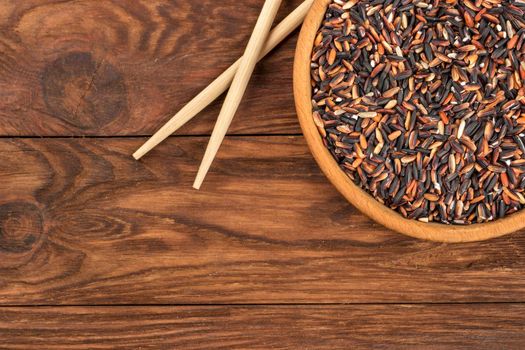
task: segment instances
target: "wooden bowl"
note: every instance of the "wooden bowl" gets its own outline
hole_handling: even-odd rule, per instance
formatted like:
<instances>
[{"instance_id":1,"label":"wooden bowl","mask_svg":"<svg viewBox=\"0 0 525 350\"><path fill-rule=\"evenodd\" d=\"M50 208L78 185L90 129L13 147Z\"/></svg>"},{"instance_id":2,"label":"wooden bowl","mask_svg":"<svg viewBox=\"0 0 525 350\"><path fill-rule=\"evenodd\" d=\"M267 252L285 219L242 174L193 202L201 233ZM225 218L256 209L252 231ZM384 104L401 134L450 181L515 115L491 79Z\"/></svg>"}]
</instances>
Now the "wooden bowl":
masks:
<instances>
[{"instance_id":1,"label":"wooden bowl","mask_svg":"<svg viewBox=\"0 0 525 350\"><path fill-rule=\"evenodd\" d=\"M467 242L485 240L504 235L519 230L525 226L525 210L513 214L493 222L468 225L449 225L437 223L428 223L407 219L393 210L377 201L370 195L355 184L350 179L339 166L325 146L313 120L312 103L311 105L312 94L310 72L311 55L316 34L321 25L330 0L315 0L302 28L296 50L294 66L294 90L295 102L299 120L306 140L313 155L322 170L328 178L347 200L363 213L372 219L388 228L403 234L417 238L441 242Z\"/></svg>"}]
</instances>

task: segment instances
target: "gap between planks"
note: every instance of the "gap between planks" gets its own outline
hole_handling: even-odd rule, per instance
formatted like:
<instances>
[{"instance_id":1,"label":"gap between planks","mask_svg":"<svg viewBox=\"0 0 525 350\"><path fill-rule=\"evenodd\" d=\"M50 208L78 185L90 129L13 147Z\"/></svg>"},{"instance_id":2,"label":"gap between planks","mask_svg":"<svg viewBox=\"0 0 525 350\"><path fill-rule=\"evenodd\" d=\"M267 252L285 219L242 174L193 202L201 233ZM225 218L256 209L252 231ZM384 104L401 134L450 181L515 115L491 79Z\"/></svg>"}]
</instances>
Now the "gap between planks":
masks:
<instances>
[{"instance_id":1,"label":"gap between planks","mask_svg":"<svg viewBox=\"0 0 525 350\"><path fill-rule=\"evenodd\" d=\"M102 135L101 136L95 135L74 135L70 136L66 135L44 136L40 136L24 135L20 136L0 135L0 139L133 139L148 138L152 136L150 135ZM271 133L265 134L263 133L251 134L229 134L225 136L230 138L251 137L301 137L304 135L301 133ZM190 134L186 135L172 135L168 138L182 138L180 139L189 138L195 138L210 137L210 134Z\"/></svg>"},{"instance_id":2,"label":"gap between planks","mask_svg":"<svg viewBox=\"0 0 525 350\"><path fill-rule=\"evenodd\" d=\"M241 308L245 307L262 308L268 307L273 308L281 307L285 308L292 307L304 307L308 308L342 306L434 306L445 306L478 305L482 306L499 305L525 305L525 302L519 301L492 301L488 302L383 302L367 302L345 303L253 303L208 303L168 304L167 303L161 304L105 304L14 304L10 304L0 305L0 309L19 308L70 308L83 307L120 308L135 307L139 308L144 307L162 307L166 308L173 307L187 308L198 307L237 307Z\"/></svg>"}]
</instances>

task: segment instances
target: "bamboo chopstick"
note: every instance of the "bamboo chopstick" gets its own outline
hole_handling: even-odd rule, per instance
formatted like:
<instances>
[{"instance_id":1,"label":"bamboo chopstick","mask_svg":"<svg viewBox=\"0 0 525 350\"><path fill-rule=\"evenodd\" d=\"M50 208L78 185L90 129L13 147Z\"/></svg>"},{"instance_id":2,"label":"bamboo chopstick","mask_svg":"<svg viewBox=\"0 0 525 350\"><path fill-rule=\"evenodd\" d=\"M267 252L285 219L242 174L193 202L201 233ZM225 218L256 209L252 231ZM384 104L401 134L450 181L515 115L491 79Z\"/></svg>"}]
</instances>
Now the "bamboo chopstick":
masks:
<instances>
[{"instance_id":1,"label":"bamboo chopstick","mask_svg":"<svg viewBox=\"0 0 525 350\"><path fill-rule=\"evenodd\" d=\"M223 73L186 105L164 125L145 143L133 154L133 157L138 160L185 124L221 95L225 91L231 83L240 64L242 57ZM306 0L272 30L270 34L259 58L259 61L270 52L299 26L303 21L314 0Z\"/></svg>"},{"instance_id":2,"label":"bamboo chopstick","mask_svg":"<svg viewBox=\"0 0 525 350\"><path fill-rule=\"evenodd\" d=\"M247 45L241 62L223 104L200 166L193 185L196 190L200 188L223 141L229 127L241 102L251 77L259 56L263 48L282 0L265 0L264 4L250 39Z\"/></svg>"}]
</instances>

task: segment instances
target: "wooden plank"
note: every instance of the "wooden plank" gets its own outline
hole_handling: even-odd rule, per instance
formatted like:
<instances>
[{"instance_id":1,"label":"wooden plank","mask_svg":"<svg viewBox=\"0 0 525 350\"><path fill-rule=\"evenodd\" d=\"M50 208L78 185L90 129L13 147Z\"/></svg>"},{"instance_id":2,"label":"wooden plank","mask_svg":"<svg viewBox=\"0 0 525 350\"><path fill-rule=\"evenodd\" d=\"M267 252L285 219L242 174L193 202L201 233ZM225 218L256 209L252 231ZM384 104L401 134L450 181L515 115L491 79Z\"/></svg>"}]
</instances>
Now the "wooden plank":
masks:
<instances>
[{"instance_id":1,"label":"wooden plank","mask_svg":"<svg viewBox=\"0 0 525 350\"><path fill-rule=\"evenodd\" d=\"M87 347L101 349L248 349L331 349L365 348L392 349L422 348L441 349L523 349L525 342L525 305L483 305L371 305L349 306L273 306L234 307L230 306L154 307L48 307L0 308L0 333L3 349L78 349Z\"/></svg>"},{"instance_id":2,"label":"wooden plank","mask_svg":"<svg viewBox=\"0 0 525 350\"><path fill-rule=\"evenodd\" d=\"M264 0L244 0L240 6L238 0L210 0L178 2L163 0L111 0L89 1L39 0L20 1L5 0L0 3L0 135L18 136L25 135L49 136L92 135L149 135L155 131L187 102L241 56ZM296 39L294 35L258 66L238 114L230 129L231 133L241 134L264 133L299 133L292 95L292 65ZM183 134L210 134L222 102L218 101L178 133ZM282 19L300 4L302 0L289 0L282 5L278 20Z\"/></svg>"},{"instance_id":3,"label":"wooden plank","mask_svg":"<svg viewBox=\"0 0 525 350\"><path fill-rule=\"evenodd\" d=\"M228 137L201 192L191 189L192 181L207 142L207 138L172 138L142 162L133 161L129 154L144 140L140 138L76 139L0 139L0 303L6 305L31 304L64 304L297 303L426 302L525 301L525 236L523 232L487 242L451 245L414 240L384 229L357 212L336 192L319 171L301 137Z\"/></svg>"}]
</instances>

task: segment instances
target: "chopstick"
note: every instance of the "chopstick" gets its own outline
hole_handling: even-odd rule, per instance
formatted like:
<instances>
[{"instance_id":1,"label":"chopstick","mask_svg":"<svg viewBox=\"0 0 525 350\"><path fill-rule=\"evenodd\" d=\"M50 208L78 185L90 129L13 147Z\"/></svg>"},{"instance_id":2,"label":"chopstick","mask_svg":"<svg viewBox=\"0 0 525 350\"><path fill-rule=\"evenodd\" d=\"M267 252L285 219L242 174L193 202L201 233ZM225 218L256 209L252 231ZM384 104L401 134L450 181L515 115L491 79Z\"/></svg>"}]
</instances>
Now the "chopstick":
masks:
<instances>
[{"instance_id":1,"label":"chopstick","mask_svg":"<svg viewBox=\"0 0 525 350\"><path fill-rule=\"evenodd\" d=\"M168 137L189 121L226 91L230 85L240 64L242 57L241 57L207 87L187 104L164 125L132 155L137 160L141 158ZM259 60L266 56L270 52L289 35L302 23L314 0L306 0L272 30L260 55Z\"/></svg>"},{"instance_id":2,"label":"chopstick","mask_svg":"<svg viewBox=\"0 0 525 350\"><path fill-rule=\"evenodd\" d=\"M219 149L236 112L241 102L260 54L262 50L282 0L266 0L264 4L250 39L247 45L239 66L224 102L220 112L205 153L193 185L194 189L200 189L206 175Z\"/></svg>"}]
</instances>

